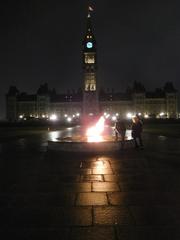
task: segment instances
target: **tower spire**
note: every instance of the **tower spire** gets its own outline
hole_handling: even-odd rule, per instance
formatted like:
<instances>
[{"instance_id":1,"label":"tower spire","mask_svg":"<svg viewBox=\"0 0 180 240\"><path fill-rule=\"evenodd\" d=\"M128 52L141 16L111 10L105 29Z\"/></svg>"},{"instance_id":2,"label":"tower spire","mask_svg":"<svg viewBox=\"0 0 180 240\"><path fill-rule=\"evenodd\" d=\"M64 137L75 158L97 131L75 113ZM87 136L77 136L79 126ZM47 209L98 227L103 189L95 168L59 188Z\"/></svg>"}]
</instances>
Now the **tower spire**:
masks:
<instances>
[{"instance_id":1,"label":"tower spire","mask_svg":"<svg viewBox=\"0 0 180 240\"><path fill-rule=\"evenodd\" d=\"M87 15L86 28L85 41L88 39L90 39L94 41L95 41L95 37L94 37L92 24L91 17L91 12L95 11L94 10L89 4L88 7L88 11Z\"/></svg>"},{"instance_id":2,"label":"tower spire","mask_svg":"<svg viewBox=\"0 0 180 240\"><path fill-rule=\"evenodd\" d=\"M91 12L95 11L94 10L93 8L89 3L88 7L88 11L87 18L91 18Z\"/></svg>"},{"instance_id":3,"label":"tower spire","mask_svg":"<svg viewBox=\"0 0 180 240\"><path fill-rule=\"evenodd\" d=\"M86 115L91 114L96 115L99 111L98 100L97 81L96 83L97 73L97 61L96 46L96 42L95 37L93 33L91 18L91 13L93 9L89 4L88 6L88 10L86 26L86 32L85 37L83 43L83 67L84 81L83 102L83 113Z\"/></svg>"}]
</instances>

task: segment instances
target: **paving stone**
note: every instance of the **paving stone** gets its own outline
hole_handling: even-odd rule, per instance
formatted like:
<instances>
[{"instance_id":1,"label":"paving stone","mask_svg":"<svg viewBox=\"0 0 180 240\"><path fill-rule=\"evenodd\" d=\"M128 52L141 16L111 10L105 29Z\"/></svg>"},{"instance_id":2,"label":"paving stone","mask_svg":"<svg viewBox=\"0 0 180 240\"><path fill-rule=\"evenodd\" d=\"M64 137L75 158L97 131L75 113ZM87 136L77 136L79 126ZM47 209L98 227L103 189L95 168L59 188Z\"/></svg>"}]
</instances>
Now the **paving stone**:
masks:
<instances>
[{"instance_id":1,"label":"paving stone","mask_svg":"<svg viewBox=\"0 0 180 240\"><path fill-rule=\"evenodd\" d=\"M73 228L71 234L70 240L116 240L115 232L113 228L111 227L107 227L107 226L105 227L91 227L77 228Z\"/></svg>"},{"instance_id":2,"label":"paving stone","mask_svg":"<svg viewBox=\"0 0 180 240\"><path fill-rule=\"evenodd\" d=\"M70 240L74 239L83 240L95 239L136 240L154 240L158 239L169 240L180 240L180 189L179 160L179 140L171 141L170 139L165 143L156 139L154 142L152 136L148 139L146 149L142 151L129 150L122 153L97 156L70 155L51 153L37 153L31 145L31 150L23 150L16 146L11 149L11 143L9 143L6 153L1 157L0 166L0 237L5 235L9 239L15 238L24 240L37 239L66 239Z\"/></svg>"},{"instance_id":3,"label":"paving stone","mask_svg":"<svg viewBox=\"0 0 180 240\"><path fill-rule=\"evenodd\" d=\"M104 177L105 181L108 182L117 182L118 180L118 179L117 175L111 174L105 174Z\"/></svg>"},{"instance_id":4,"label":"paving stone","mask_svg":"<svg viewBox=\"0 0 180 240\"><path fill-rule=\"evenodd\" d=\"M113 174L113 172L111 168L103 168L99 167L97 168L93 168L92 170L92 174Z\"/></svg>"},{"instance_id":5,"label":"paving stone","mask_svg":"<svg viewBox=\"0 0 180 240\"><path fill-rule=\"evenodd\" d=\"M62 176L64 175L60 175L57 177L57 181L59 182L70 183L75 182L79 182L80 180L80 175L72 175L70 176L66 175Z\"/></svg>"},{"instance_id":6,"label":"paving stone","mask_svg":"<svg viewBox=\"0 0 180 240\"><path fill-rule=\"evenodd\" d=\"M109 161L107 161L103 159L99 160L99 157L97 160L91 161L87 161L89 162L84 161L81 163L81 167L84 168L110 168L110 166Z\"/></svg>"},{"instance_id":7,"label":"paving stone","mask_svg":"<svg viewBox=\"0 0 180 240\"><path fill-rule=\"evenodd\" d=\"M69 175L81 175L92 174L92 170L89 168L85 169L81 168L72 169L74 168L69 167L68 169L64 169L63 171L63 168L61 173L57 173L59 174L66 175L68 174Z\"/></svg>"},{"instance_id":8,"label":"paving stone","mask_svg":"<svg viewBox=\"0 0 180 240\"><path fill-rule=\"evenodd\" d=\"M107 197L105 193L80 193L79 195L78 193L77 203L75 204L84 206L89 205L106 205L108 204L107 199Z\"/></svg>"},{"instance_id":9,"label":"paving stone","mask_svg":"<svg viewBox=\"0 0 180 240\"><path fill-rule=\"evenodd\" d=\"M153 204L160 205L180 205L180 192L154 192L153 190L152 195L152 200Z\"/></svg>"},{"instance_id":10,"label":"paving stone","mask_svg":"<svg viewBox=\"0 0 180 240\"><path fill-rule=\"evenodd\" d=\"M65 206L71 206L75 205L75 193L67 192L60 192L58 193L48 193L40 194L40 193L28 195L20 196L17 195L15 200L14 202L14 206L18 206L19 205L28 207L29 206L42 206L46 207ZM21 201L22 199L23 197L23 201Z\"/></svg>"},{"instance_id":11,"label":"paving stone","mask_svg":"<svg viewBox=\"0 0 180 240\"><path fill-rule=\"evenodd\" d=\"M138 206L129 206L129 208L135 220L137 225L166 225L170 226L175 225L179 225L180 223L180 206L176 207L168 205L168 206L162 205L164 206L149 206L149 209L148 207Z\"/></svg>"},{"instance_id":12,"label":"paving stone","mask_svg":"<svg viewBox=\"0 0 180 240\"><path fill-rule=\"evenodd\" d=\"M19 208L21 207L14 209L4 209L0 211L0 219L2 223L1 226L13 228L47 228L66 226L88 226L92 225L92 208L90 207L55 207L57 208L51 207L47 207L49 208L43 207L39 208L35 207L31 208L30 207L26 208Z\"/></svg>"},{"instance_id":13,"label":"paving stone","mask_svg":"<svg viewBox=\"0 0 180 240\"><path fill-rule=\"evenodd\" d=\"M105 182L93 182L92 185L92 191L99 192L107 192L120 191L120 189L117 183Z\"/></svg>"},{"instance_id":14,"label":"paving stone","mask_svg":"<svg viewBox=\"0 0 180 240\"><path fill-rule=\"evenodd\" d=\"M11 205L13 200L12 194L1 194L0 192L0 208L7 207Z\"/></svg>"},{"instance_id":15,"label":"paving stone","mask_svg":"<svg viewBox=\"0 0 180 240\"><path fill-rule=\"evenodd\" d=\"M133 227L123 227L121 226L119 227L119 226L115 228L117 228L117 232L118 240L150 240L151 238L151 231L152 229L141 228Z\"/></svg>"},{"instance_id":16,"label":"paving stone","mask_svg":"<svg viewBox=\"0 0 180 240\"><path fill-rule=\"evenodd\" d=\"M89 168L85 169L84 167L84 169L77 167L79 168L73 168L72 166L66 167L68 166L64 167L64 165L62 169L62 167L59 169L49 169L48 167L50 166L47 166L47 169L43 170L45 171L41 170L42 171L44 172L42 173L49 175L71 175L69 176L74 175L87 174L91 174L91 169Z\"/></svg>"},{"instance_id":17,"label":"paving stone","mask_svg":"<svg viewBox=\"0 0 180 240\"><path fill-rule=\"evenodd\" d=\"M56 229L52 228L46 229L48 228L20 228L12 229L8 228L8 230L1 230L0 228L0 236L4 236L5 237L1 239L7 239L7 240L11 239L28 240L41 240L39 239L48 240L52 240L50 239L57 240L69 240L70 230L71 229L65 228L60 228Z\"/></svg>"},{"instance_id":18,"label":"paving stone","mask_svg":"<svg viewBox=\"0 0 180 240\"><path fill-rule=\"evenodd\" d=\"M94 224L103 225L130 225L134 224L134 221L130 213L126 207L94 207Z\"/></svg>"},{"instance_id":19,"label":"paving stone","mask_svg":"<svg viewBox=\"0 0 180 240\"><path fill-rule=\"evenodd\" d=\"M114 192L112 193L108 193L108 198L111 205L145 205L149 206L150 204L154 203L153 201L153 197L152 193L146 192Z\"/></svg>"},{"instance_id":20,"label":"paving stone","mask_svg":"<svg viewBox=\"0 0 180 240\"><path fill-rule=\"evenodd\" d=\"M91 183L87 183L83 182L84 183L68 183L60 184L58 190L58 192L62 191L67 192L91 192Z\"/></svg>"},{"instance_id":21,"label":"paving stone","mask_svg":"<svg viewBox=\"0 0 180 240\"><path fill-rule=\"evenodd\" d=\"M78 169L72 173L82 175L92 174L92 170L88 168L89 169L85 169L79 168L81 169Z\"/></svg>"},{"instance_id":22,"label":"paving stone","mask_svg":"<svg viewBox=\"0 0 180 240\"><path fill-rule=\"evenodd\" d=\"M117 231L118 240L162 240L160 239L167 240L176 240L180 239L180 231L178 228L178 227L144 227L126 227L118 226L116 227Z\"/></svg>"},{"instance_id":23,"label":"paving stone","mask_svg":"<svg viewBox=\"0 0 180 240\"><path fill-rule=\"evenodd\" d=\"M87 182L91 181L90 182L96 181L99 182L100 180L100 182L104 181L103 176L101 175L82 175L81 177L81 181Z\"/></svg>"},{"instance_id":24,"label":"paving stone","mask_svg":"<svg viewBox=\"0 0 180 240\"><path fill-rule=\"evenodd\" d=\"M129 173L124 174L120 173L122 174L106 175L104 175L105 182L106 181L112 182L127 183L140 183L149 181L147 174L136 173L128 174Z\"/></svg>"},{"instance_id":25,"label":"paving stone","mask_svg":"<svg viewBox=\"0 0 180 240\"><path fill-rule=\"evenodd\" d=\"M123 192L130 192L134 191L136 192L141 191L146 192L144 191L149 191L151 188L149 184L145 183L142 183L144 182L137 184L139 183L129 183L119 182L120 187Z\"/></svg>"},{"instance_id":26,"label":"paving stone","mask_svg":"<svg viewBox=\"0 0 180 240\"><path fill-rule=\"evenodd\" d=\"M61 226L88 226L92 225L92 208L88 207L76 207L74 208L70 208L62 209L62 212L58 212L57 219L59 225L59 218L60 220ZM61 213L63 212L63 214ZM61 215L62 214L62 217Z\"/></svg>"},{"instance_id":27,"label":"paving stone","mask_svg":"<svg viewBox=\"0 0 180 240\"><path fill-rule=\"evenodd\" d=\"M126 168L131 168L135 169L133 168L138 168L138 166L135 159L129 160L131 159L128 159L124 161L123 160L120 162L118 162L111 164L111 166L113 170L116 169L114 170Z\"/></svg>"},{"instance_id":28,"label":"paving stone","mask_svg":"<svg viewBox=\"0 0 180 240\"><path fill-rule=\"evenodd\" d=\"M48 183L49 184L43 183L39 183L41 184L34 185L34 189L31 190L30 188L30 191L26 191L28 192L32 191L33 192L44 193L48 192L50 193L54 193L58 192L59 187L59 183L54 184ZM20 192L24 192L24 189L21 189Z\"/></svg>"}]
</instances>

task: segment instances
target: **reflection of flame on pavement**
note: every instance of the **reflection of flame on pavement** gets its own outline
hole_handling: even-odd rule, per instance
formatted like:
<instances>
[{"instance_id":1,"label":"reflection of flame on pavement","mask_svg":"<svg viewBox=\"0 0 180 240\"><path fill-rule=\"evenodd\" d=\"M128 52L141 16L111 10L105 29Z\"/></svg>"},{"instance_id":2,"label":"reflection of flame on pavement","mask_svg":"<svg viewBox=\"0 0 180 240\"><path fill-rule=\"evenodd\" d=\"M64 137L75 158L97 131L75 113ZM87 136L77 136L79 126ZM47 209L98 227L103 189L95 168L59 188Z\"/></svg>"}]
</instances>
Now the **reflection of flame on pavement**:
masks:
<instances>
[{"instance_id":1,"label":"reflection of flame on pavement","mask_svg":"<svg viewBox=\"0 0 180 240\"><path fill-rule=\"evenodd\" d=\"M49 133L50 140L53 141L57 141L57 139L59 136L59 132L57 131L53 131Z\"/></svg>"},{"instance_id":2,"label":"reflection of flame on pavement","mask_svg":"<svg viewBox=\"0 0 180 240\"><path fill-rule=\"evenodd\" d=\"M101 116L97 123L93 126L87 129L86 135L87 137L87 141L90 142L99 142L103 141L103 137L102 134L104 130L104 126L105 120L103 116Z\"/></svg>"}]
</instances>

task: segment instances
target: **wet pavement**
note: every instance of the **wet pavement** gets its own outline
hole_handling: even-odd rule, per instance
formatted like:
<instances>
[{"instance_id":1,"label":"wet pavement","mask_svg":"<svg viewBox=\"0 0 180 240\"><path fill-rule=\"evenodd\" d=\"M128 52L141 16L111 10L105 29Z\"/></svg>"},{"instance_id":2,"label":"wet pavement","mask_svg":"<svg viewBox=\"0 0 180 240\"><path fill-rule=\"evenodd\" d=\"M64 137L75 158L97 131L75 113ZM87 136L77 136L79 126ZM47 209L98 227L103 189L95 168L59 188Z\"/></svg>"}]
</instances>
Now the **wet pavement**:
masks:
<instances>
[{"instance_id":1,"label":"wet pavement","mask_svg":"<svg viewBox=\"0 0 180 240\"><path fill-rule=\"evenodd\" d=\"M81 240L153 240L159 239L168 240L180 240L180 159L180 140L167 138L162 136L144 135L145 150L126 149L114 155L89 155L63 154L47 151L47 139L60 133L56 132L50 132L45 135L23 138L1 144L0 153L0 233L1 239L10 239L14 238L26 240L38 239Z\"/></svg>"}]
</instances>

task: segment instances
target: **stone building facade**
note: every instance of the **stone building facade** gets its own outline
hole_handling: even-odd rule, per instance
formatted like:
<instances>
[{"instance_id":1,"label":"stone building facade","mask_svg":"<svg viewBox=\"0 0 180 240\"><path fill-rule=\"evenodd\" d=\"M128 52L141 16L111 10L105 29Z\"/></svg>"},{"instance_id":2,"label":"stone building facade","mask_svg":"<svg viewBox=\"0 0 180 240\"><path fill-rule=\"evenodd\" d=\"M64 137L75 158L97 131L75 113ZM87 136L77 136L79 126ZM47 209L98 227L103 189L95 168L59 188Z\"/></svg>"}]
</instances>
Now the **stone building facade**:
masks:
<instances>
[{"instance_id":1,"label":"stone building facade","mask_svg":"<svg viewBox=\"0 0 180 240\"><path fill-rule=\"evenodd\" d=\"M156 118L160 117L167 118L178 118L177 93L171 82L166 83L162 89L157 89L152 92L147 91L141 83L135 82L132 88L123 93L119 92L100 90L98 94L99 102L99 113L102 114L106 112L111 115L117 114L125 118L128 113L136 114L141 113L145 117L149 117ZM36 94L30 95L29 94L20 92L15 86L11 86L6 96L6 116L8 121L17 121L22 118L49 118L52 114L56 114L59 119L63 119L65 115L72 116L78 114L83 114L83 90L80 89L76 91L69 92L62 94L57 94L54 90L50 90L47 84L43 84L38 90Z\"/></svg>"}]
</instances>

